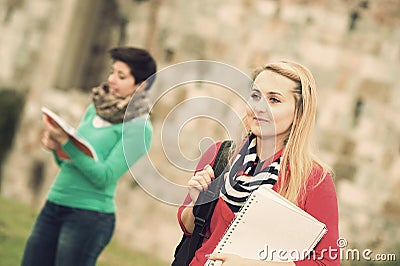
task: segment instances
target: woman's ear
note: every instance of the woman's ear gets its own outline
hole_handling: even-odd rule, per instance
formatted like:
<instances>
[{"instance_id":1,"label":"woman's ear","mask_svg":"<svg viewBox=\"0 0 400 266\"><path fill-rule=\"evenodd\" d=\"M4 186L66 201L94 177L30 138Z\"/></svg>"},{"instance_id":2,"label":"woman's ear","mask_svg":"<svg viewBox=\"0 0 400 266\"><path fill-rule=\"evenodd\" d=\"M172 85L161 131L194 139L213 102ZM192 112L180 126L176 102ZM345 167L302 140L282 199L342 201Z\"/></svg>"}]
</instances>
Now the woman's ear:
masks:
<instances>
[{"instance_id":1,"label":"woman's ear","mask_svg":"<svg viewBox=\"0 0 400 266\"><path fill-rule=\"evenodd\" d=\"M146 89L147 85L147 82L145 81L140 82L142 83L136 84L137 88L135 91L136 92L142 92Z\"/></svg>"}]
</instances>

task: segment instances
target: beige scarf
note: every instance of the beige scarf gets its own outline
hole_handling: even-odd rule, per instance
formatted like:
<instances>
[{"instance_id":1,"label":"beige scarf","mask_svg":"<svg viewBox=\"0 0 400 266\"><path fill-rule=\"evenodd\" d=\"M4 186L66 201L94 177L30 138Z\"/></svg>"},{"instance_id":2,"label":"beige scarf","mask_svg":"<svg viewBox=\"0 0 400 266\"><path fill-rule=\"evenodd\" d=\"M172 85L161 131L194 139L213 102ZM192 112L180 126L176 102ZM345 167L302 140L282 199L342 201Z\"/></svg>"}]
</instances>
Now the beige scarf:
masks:
<instances>
[{"instance_id":1,"label":"beige scarf","mask_svg":"<svg viewBox=\"0 0 400 266\"><path fill-rule=\"evenodd\" d=\"M147 91L143 90L134 93L133 96L128 96L124 98L113 95L109 93L109 89L108 84L104 83L99 86L92 89L92 97L94 105L96 109L96 113L103 119L113 124L121 123L124 121L128 121L133 119L137 117L143 116L148 114L150 109L150 102L147 96Z\"/></svg>"}]
</instances>

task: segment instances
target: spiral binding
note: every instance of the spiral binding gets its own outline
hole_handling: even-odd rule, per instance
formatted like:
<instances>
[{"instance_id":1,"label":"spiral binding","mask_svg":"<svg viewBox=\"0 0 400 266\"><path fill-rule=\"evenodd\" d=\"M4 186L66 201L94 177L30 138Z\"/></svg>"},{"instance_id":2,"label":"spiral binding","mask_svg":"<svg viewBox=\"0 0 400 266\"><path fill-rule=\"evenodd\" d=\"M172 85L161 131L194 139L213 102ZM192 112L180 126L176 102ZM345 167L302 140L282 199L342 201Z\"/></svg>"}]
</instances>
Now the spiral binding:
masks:
<instances>
[{"instance_id":1,"label":"spiral binding","mask_svg":"<svg viewBox=\"0 0 400 266\"><path fill-rule=\"evenodd\" d=\"M221 253L222 249L228 242L230 237L237 226L242 220L245 214L255 199L255 196L254 191L249 197L243 206L242 206L237 215L232 221L230 225L228 227L226 231L215 249L216 253ZM208 260L205 265L206 266L215 266L219 265L218 262L212 261L213 260Z\"/></svg>"}]
</instances>

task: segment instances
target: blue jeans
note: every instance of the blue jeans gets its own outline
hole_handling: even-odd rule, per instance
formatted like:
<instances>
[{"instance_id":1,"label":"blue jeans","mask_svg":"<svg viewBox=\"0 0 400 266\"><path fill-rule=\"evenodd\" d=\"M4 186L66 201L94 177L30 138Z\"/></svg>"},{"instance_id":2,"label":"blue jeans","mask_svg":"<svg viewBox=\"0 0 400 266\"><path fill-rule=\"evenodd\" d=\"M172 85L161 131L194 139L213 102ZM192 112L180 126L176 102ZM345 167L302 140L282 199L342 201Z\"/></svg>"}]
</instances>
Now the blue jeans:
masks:
<instances>
[{"instance_id":1,"label":"blue jeans","mask_svg":"<svg viewBox=\"0 0 400 266\"><path fill-rule=\"evenodd\" d=\"M47 201L40 213L37 219L30 235L27 241L21 266L94 266L99 255L111 239L115 225L115 217L114 213L105 213L62 206Z\"/></svg>"}]
</instances>

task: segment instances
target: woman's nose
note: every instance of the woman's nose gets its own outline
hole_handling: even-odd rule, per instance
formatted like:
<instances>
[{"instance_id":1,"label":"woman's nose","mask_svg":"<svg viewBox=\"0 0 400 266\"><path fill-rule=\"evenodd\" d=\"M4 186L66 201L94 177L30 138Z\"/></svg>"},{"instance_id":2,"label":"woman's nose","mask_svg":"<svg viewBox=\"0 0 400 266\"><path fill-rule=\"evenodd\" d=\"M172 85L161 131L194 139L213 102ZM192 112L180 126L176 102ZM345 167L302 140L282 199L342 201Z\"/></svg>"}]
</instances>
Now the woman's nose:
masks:
<instances>
[{"instance_id":1,"label":"woman's nose","mask_svg":"<svg viewBox=\"0 0 400 266\"><path fill-rule=\"evenodd\" d=\"M113 73L109 74L108 78L108 82L110 83L114 83L115 81L114 75L112 74Z\"/></svg>"},{"instance_id":2,"label":"woman's nose","mask_svg":"<svg viewBox=\"0 0 400 266\"><path fill-rule=\"evenodd\" d=\"M255 102L253 102L252 106L253 110L257 113L263 113L268 112L269 108L269 106L265 98L262 98Z\"/></svg>"}]
</instances>

